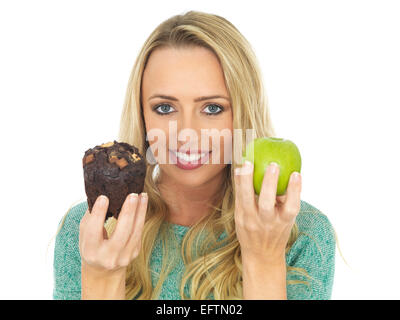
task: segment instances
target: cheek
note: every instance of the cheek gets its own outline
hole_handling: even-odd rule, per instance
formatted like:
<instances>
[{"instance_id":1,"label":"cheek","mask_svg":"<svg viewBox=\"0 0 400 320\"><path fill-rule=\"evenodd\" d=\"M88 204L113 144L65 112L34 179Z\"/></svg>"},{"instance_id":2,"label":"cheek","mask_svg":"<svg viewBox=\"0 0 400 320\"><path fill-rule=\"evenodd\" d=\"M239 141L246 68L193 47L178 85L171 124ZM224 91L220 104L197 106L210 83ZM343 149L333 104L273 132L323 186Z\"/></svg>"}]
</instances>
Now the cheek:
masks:
<instances>
[{"instance_id":1,"label":"cheek","mask_svg":"<svg viewBox=\"0 0 400 320\"><path fill-rule=\"evenodd\" d=\"M146 126L146 130L148 131L156 129L160 130L165 130L165 127L168 128L168 124L167 121L163 120L162 118L153 116L150 112L150 111L146 112L145 111L144 118Z\"/></svg>"},{"instance_id":2,"label":"cheek","mask_svg":"<svg viewBox=\"0 0 400 320\"><path fill-rule=\"evenodd\" d=\"M209 139L210 149L212 149L212 156L209 163L215 164L219 164L223 165L231 163L232 159L232 146L233 142L232 131L228 128L223 128L216 131L209 135Z\"/></svg>"},{"instance_id":3,"label":"cheek","mask_svg":"<svg viewBox=\"0 0 400 320\"><path fill-rule=\"evenodd\" d=\"M148 141L151 151L157 162L164 163L167 161L168 154L166 153L168 142L168 122L162 120L155 117L147 117L145 112L145 125L147 134L146 138Z\"/></svg>"},{"instance_id":4,"label":"cheek","mask_svg":"<svg viewBox=\"0 0 400 320\"><path fill-rule=\"evenodd\" d=\"M219 155L220 163L222 164L226 164L231 163L232 159L232 135L231 131L227 132L224 132L228 130L226 130L221 134L220 143Z\"/></svg>"}]
</instances>

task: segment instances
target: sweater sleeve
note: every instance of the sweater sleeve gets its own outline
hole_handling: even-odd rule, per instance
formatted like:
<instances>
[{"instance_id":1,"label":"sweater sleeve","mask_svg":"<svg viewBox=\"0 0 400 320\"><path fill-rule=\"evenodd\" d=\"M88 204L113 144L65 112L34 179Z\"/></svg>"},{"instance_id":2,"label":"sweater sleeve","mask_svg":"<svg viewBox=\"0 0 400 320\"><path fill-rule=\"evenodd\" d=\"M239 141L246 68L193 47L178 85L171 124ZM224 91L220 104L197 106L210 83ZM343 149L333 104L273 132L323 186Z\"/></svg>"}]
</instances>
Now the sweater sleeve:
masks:
<instances>
[{"instance_id":1,"label":"sweater sleeve","mask_svg":"<svg viewBox=\"0 0 400 320\"><path fill-rule=\"evenodd\" d=\"M83 202L71 208L67 214L61 228L56 236L54 252L54 259L53 266L54 278L53 299L58 300L81 300L81 259L79 251L79 224L87 208L87 203Z\"/></svg>"},{"instance_id":2,"label":"sweater sleeve","mask_svg":"<svg viewBox=\"0 0 400 320\"><path fill-rule=\"evenodd\" d=\"M328 300L331 298L335 267L335 251L336 243L334 229L326 216L316 209L312 211L300 211L297 220L300 232L297 239L291 248L286 258L288 267L287 274L287 300Z\"/></svg>"}]
</instances>

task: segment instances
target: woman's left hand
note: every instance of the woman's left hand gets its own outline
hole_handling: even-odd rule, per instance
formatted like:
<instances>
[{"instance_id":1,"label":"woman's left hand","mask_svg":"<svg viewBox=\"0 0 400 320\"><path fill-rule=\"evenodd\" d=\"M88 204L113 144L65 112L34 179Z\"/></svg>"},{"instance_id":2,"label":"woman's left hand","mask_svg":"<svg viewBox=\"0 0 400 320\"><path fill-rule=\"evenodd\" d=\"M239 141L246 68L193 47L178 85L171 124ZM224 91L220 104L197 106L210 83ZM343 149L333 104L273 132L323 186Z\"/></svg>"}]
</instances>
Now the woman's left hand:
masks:
<instances>
[{"instance_id":1,"label":"woman's left hand","mask_svg":"<svg viewBox=\"0 0 400 320\"><path fill-rule=\"evenodd\" d=\"M276 261L281 262L285 257L285 249L293 226L297 215L300 209L301 177L299 173L293 171L285 194L281 196L276 195L279 173L279 166L272 164L268 166L265 172L259 197L255 194L253 183L253 171L254 165L250 162L246 162L243 166L235 170L235 221L237 237L241 247L242 257L246 257L272 263Z\"/></svg>"}]
</instances>

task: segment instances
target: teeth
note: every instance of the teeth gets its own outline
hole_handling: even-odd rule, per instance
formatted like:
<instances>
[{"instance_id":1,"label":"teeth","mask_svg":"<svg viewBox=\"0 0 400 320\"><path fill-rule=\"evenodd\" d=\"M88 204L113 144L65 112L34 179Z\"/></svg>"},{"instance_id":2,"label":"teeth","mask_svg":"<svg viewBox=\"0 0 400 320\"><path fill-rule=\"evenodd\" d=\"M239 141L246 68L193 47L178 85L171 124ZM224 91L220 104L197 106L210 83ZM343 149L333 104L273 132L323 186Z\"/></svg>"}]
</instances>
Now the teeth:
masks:
<instances>
[{"instance_id":1,"label":"teeth","mask_svg":"<svg viewBox=\"0 0 400 320\"><path fill-rule=\"evenodd\" d=\"M175 154L178 158L183 160L187 162L191 162L199 160L202 157L208 153L196 154L191 154L189 155L185 153L178 152L174 152Z\"/></svg>"}]
</instances>

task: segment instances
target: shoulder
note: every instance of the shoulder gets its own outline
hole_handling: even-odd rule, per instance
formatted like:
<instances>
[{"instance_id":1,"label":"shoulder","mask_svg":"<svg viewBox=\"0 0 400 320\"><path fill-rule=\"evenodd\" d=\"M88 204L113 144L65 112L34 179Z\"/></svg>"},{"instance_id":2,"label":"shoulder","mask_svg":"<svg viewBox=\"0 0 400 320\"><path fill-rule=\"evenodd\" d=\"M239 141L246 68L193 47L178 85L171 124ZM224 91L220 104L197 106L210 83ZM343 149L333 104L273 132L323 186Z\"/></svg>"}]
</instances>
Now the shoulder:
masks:
<instances>
[{"instance_id":1,"label":"shoulder","mask_svg":"<svg viewBox=\"0 0 400 320\"><path fill-rule=\"evenodd\" d=\"M296 218L296 223L298 227L299 234L288 255L292 258L296 257L301 253L305 253L307 252L313 255L313 259L319 258L325 261L327 257L331 257L334 253L336 244L336 238L334 229L329 219L325 214L315 207L303 200L301 200L301 207L298 215Z\"/></svg>"},{"instance_id":2,"label":"shoulder","mask_svg":"<svg viewBox=\"0 0 400 320\"><path fill-rule=\"evenodd\" d=\"M297 224L300 232L309 233L307 234L313 235L317 237L322 236L327 233L333 233L333 227L328 217L322 212L318 209L307 202L301 199L301 207L298 215L296 219Z\"/></svg>"},{"instance_id":3,"label":"shoulder","mask_svg":"<svg viewBox=\"0 0 400 320\"><path fill-rule=\"evenodd\" d=\"M79 251L79 230L80 222L88 207L87 202L85 201L72 206L62 218L59 224L54 249L54 260L53 264L54 280L53 299L80 299L81 263L81 259Z\"/></svg>"},{"instance_id":4,"label":"shoulder","mask_svg":"<svg viewBox=\"0 0 400 320\"><path fill-rule=\"evenodd\" d=\"M287 275L288 283L288 299L292 299L301 300L305 299L318 300L325 300L330 299L332 291L335 268L335 254L336 240L334 229L327 216L319 210L305 201L301 201L301 208L296 219L299 233L287 254L287 265L291 268Z\"/></svg>"},{"instance_id":5,"label":"shoulder","mask_svg":"<svg viewBox=\"0 0 400 320\"><path fill-rule=\"evenodd\" d=\"M87 201L83 201L73 206L69 209L65 215L61 220L59 224L59 228L61 226L60 232L67 232L76 231L78 226L78 231L79 229L79 225L81 220L85 213L88 208L88 206Z\"/></svg>"},{"instance_id":6,"label":"shoulder","mask_svg":"<svg viewBox=\"0 0 400 320\"><path fill-rule=\"evenodd\" d=\"M84 201L79 203L74 206L69 210L68 215L68 222L72 223L76 223L76 222L80 223L80 221L88 208L88 205L86 200Z\"/></svg>"},{"instance_id":7,"label":"shoulder","mask_svg":"<svg viewBox=\"0 0 400 320\"><path fill-rule=\"evenodd\" d=\"M79 237L80 222L86 211L88 207L87 202L83 201L71 207L65 214L61 219L59 223L58 228L56 235L55 248L55 253L63 251L67 248L78 247Z\"/></svg>"}]
</instances>

